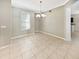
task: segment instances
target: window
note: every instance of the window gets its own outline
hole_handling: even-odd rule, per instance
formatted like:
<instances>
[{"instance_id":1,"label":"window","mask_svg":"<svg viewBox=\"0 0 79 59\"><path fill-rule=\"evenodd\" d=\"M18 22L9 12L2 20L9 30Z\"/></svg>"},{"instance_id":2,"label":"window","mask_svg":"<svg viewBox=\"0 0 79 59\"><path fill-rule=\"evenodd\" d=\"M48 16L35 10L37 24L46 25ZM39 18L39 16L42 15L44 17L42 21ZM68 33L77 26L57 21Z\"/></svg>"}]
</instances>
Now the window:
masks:
<instances>
[{"instance_id":1,"label":"window","mask_svg":"<svg viewBox=\"0 0 79 59\"><path fill-rule=\"evenodd\" d=\"M30 14L25 12L21 12L21 27L22 31L29 30L30 28Z\"/></svg>"}]
</instances>

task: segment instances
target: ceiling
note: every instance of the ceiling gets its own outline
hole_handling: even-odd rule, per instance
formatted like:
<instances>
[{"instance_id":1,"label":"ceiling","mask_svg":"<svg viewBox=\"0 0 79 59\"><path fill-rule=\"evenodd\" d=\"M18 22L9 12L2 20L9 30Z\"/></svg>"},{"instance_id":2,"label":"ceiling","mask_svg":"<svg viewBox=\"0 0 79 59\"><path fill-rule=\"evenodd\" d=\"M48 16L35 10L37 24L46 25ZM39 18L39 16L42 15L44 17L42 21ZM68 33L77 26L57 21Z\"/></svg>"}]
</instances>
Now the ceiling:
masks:
<instances>
[{"instance_id":1,"label":"ceiling","mask_svg":"<svg viewBox=\"0 0 79 59\"><path fill-rule=\"evenodd\" d=\"M12 6L26 9L34 11L37 11L37 13L40 9L40 2L39 4L40 0L13 0L11 1L12 5ZM41 0L43 1L41 5L42 5L41 8L41 10L42 12L47 11L62 5L66 4L69 0Z\"/></svg>"},{"instance_id":2,"label":"ceiling","mask_svg":"<svg viewBox=\"0 0 79 59\"><path fill-rule=\"evenodd\" d=\"M79 0L77 2L72 5L72 9L70 10L72 10L72 14L79 14Z\"/></svg>"}]
</instances>

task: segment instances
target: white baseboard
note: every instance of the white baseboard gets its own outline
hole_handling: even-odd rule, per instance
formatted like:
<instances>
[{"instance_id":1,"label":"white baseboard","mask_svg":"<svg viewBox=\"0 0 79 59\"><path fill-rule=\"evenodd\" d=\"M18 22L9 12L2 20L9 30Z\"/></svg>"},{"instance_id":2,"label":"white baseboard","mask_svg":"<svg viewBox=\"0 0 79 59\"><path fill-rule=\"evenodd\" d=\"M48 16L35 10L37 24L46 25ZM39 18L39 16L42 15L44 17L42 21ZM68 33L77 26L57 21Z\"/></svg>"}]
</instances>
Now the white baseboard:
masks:
<instances>
[{"instance_id":1,"label":"white baseboard","mask_svg":"<svg viewBox=\"0 0 79 59\"><path fill-rule=\"evenodd\" d=\"M12 37L11 38L11 39L15 39L24 37L32 34L22 34L24 35L20 35Z\"/></svg>"},{"instance_id":2,"label":"white baseboard","mask_svg":"<svg viewBox=\"0 0 79 59\"><path fill-rule=\"evenodd\" d=\"M65 40L66 39L53 34L41 31L39 32L42 33L43 33L54 37ZM11 37L11 39L15 39L24 37L29 35L29 34L24 34L22 35ZM34 33L31 33L30 36L32 34Z\"/></svg>"},{"instance_id":3,"label":"white baseboard","mask_svg":"<svg viewBox=\"0 0 79 59\"><path fill-rule=\"evenodd\" d=\"M66 39L53 34L41 31L39 32L42 33L43 33L54 37L65 40Z\"/></svg>"}]
</instances>

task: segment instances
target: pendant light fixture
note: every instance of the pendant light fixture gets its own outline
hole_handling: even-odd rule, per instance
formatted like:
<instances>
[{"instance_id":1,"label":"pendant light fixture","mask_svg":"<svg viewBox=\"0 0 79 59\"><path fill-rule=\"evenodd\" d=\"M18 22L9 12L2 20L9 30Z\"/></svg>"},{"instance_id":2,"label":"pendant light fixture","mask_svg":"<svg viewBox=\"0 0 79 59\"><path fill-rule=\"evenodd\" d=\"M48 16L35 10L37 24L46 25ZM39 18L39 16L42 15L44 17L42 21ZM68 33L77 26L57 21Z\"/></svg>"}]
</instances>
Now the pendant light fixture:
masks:
<instances>
[{"instance_id":1,"label":"pendant light fixture","mask_svg":"<svg viewBox=\"0 0 79 59\"><path fill-rule=\"evenodd\" d=\"M40 1L40 13L38 13L37 12L36 17L43 18L41 17L45 17L47 16L43 13L42 13L41 9L42 5L42 1Z\"/></svg>"}]
</instances>

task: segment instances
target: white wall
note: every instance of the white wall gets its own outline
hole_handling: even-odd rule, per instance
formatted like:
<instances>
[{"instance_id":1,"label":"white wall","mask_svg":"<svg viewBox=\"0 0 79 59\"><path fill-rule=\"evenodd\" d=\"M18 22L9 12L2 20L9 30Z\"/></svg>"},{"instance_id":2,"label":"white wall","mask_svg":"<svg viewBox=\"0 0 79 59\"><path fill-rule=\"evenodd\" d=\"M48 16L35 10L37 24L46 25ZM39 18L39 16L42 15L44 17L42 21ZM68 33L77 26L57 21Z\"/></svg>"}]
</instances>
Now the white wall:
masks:
<instances>
[{"instance_id":1,"label":"white wall","mask_svg":"<svg viewBox=\"0 0 79 59\"><path fill-rule=\"evenodd\" d=\"M65 13L64 6L60 7L59 7L52 10L52 12L46 12L45 14L47 15L46 18L42 19L41 22L42 20L42 24L41 29L42 27L41 31L53 34L60 37L64 38L64 28L65 24L64 26L65 17Z\"/></svg>"},{"instance_id":2,"label":"white wall","mask_svg":"<svg viewBox=\"0 0 79 59\"><path fill-rule=\"evenodd\" d=\"M71 9L70 8L66 8L65 13L65 40L67 41L71 41Z\"/></svg>"},{"instance_id":3,"label":"white wall","mask_svg":"<svg viewBox=\"0 0 79 59\"><path fill-rule=\"evenodd\" d=\"M0 46L3 45L8 44L9 43L10 35L11 29L10 31L11 23L10 25L11 15L11 7L10 0L0 0ZM6 29L5 27L6 25ZM1 27L2 27L2 28L1 29Z\"/></svg>"},{"instance_id":4,"label":"white wall","mask_svg":"<svg viewBox=\"0 0 79 59\"><path fill-rule=\"evenodd\" d=\"M35 29L34 28L35 32L40 32L41 26L40 28L40 23L41 19L40 18L36 18L35 16L35 27L34 25Z\"/></svg>"}]
</instances>

